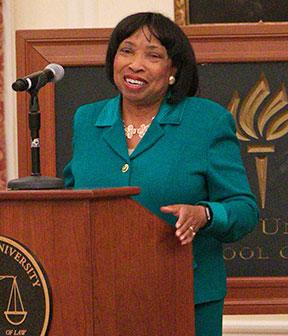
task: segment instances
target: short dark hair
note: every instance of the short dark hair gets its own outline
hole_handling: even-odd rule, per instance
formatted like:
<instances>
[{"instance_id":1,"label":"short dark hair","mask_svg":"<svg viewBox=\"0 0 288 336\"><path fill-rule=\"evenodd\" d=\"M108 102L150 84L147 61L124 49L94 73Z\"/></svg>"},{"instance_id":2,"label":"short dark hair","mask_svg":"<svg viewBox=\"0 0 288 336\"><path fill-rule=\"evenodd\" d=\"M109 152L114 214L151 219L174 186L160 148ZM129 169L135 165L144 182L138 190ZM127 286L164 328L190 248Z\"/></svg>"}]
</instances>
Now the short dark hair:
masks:
<instances>
[{"instance_id":1,"label":"short dark hair","mask_svg":"<svg viewBox=\"0 0 288 336\"><path fill-rule=\"evenodd\" d=\"M131 15L120 21L113 31L110 39L106 56L106 71L109 79L115 86L114 79L114 75L113 66L116 53L121 42L130 36L139 29L147 26L149 30L160 42L166 49L168 56L172 61L172 66L177 69L176 76L175 75L176 81L174 85L170 86L168 101L171 104L176 104L178 103L187 96L194 96L198 89L198 74L196 64L195 55L189 40L180 27L167 17L159 13L144 12Z\"/></svg>"}]
</instances>

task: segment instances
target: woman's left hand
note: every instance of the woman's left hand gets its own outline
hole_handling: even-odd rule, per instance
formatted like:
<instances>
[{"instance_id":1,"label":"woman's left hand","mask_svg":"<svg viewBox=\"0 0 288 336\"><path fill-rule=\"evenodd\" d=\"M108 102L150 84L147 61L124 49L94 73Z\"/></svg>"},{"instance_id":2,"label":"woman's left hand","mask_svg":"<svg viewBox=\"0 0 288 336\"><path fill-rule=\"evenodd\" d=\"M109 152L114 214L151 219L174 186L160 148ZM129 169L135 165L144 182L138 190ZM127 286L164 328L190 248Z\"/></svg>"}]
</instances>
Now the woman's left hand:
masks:
<instances>
[{"instance_id":1,"label":"woman's left hand","mask_svg":"<svg viewBox=\"0 0 288 336\"><path fill-rule=\"evenodd\" d=\"M192 241L199 229L205 226L207 222L207 220L204 206L200 205L177 204L173 205L161 206L160 210L165 213L170 213L179 218L176 223L176 235L180 241L182 245L188 244Z\"/></svg>"}]
</instances>

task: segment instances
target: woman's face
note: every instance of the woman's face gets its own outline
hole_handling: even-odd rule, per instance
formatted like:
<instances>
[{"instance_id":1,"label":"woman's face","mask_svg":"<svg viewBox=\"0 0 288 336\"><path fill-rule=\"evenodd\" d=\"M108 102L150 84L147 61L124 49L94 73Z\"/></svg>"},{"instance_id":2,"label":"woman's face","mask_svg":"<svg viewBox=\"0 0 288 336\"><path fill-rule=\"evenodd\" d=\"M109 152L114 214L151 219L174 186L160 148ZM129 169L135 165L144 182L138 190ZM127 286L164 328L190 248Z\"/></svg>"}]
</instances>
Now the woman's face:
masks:
<instances>
[{"instance_id":1,"label":"woman's face","mask_svg":"<svg viewBox=\"0 0 288 336\"><path fill-rule=\"evenodd\" d=\"M175 75L176 71L172 66L172 61L168 57L166 49L157 38L152 35L147 27L143 27L124 40L120 44L114 59L114 81L123 97L123 103L127 102L138 105L147 106L156 104L161 102L167 91L169 76Z\"/></svg>"}]
</instances>

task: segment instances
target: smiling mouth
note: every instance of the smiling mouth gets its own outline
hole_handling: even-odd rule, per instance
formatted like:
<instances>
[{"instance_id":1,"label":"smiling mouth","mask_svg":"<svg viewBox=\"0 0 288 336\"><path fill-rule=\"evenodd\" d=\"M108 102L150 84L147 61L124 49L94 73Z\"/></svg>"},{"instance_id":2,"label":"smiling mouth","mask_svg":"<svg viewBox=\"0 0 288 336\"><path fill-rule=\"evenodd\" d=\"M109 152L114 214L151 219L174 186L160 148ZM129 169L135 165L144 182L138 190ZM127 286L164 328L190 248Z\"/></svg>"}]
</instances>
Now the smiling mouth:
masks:
<instances>
[{"instance_id":1,"label":"smiling mouth","mask_svg":"<svg viewBox=\"0 0 288 336\"><path fill-rule=\"evenodd\" d=\"M137 80L138 79L133 79L128 77L124 77L125 82L131 86L136 87L143 87L146 83L145 81Z\"/></svg>"}]
</instances>

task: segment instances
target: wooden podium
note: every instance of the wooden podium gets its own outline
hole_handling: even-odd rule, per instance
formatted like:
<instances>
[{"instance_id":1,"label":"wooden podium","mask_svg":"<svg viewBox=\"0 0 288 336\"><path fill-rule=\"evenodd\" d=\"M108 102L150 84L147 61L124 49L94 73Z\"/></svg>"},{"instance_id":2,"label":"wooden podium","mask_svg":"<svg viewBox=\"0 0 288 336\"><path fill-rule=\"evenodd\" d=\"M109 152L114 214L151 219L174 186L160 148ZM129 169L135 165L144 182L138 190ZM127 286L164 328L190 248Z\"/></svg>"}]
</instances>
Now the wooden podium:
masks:
<instances>
[{"instance_id":1,"label":"wooden podium","mask_svg":"<svg viewBox=\"0 0 288 336\"><path fill-rule=\"evenodd\" d=\"M36 256L44 268L50 282L53 301L52 318L48 334L54 336L194 336L194 311L192 286L193 282L191 246L182 247L175 237L174 229L129 197L140 192L138 188L116 188L112 189L73 191L68 190L42 191L16 191L0 192L0 234L14 239L27 246Z\"/></svg>"}]
</instances>

